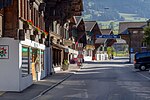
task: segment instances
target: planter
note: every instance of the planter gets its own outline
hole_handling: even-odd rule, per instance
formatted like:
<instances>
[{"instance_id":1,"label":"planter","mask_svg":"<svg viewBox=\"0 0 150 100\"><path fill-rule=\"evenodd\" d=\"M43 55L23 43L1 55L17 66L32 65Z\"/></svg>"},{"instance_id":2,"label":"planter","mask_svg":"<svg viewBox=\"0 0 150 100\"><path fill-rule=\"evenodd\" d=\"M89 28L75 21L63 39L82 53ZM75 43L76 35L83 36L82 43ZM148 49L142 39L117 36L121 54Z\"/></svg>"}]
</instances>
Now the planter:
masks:
<instances>
[{"instance_id":1,"label":"planter","mask_svg":"<svg viewBox=\"0 0 150 100\"><path fill-rule=\"evenodd\" d=\"M64 65L63 63L62 68L63 71L68 70L69 66L70 65Z\"/></svg>"},{"instance_id":2,"label":"planter","mask_svg":"<svg viewBox=\"0 0 150 100\"><path fill-rule=\"evenodd\" d=\"M30 39L33 41L35 41L35 35L30 35Z\"/></svg>"},{"instance_id":3,"label":"planter","mask_svg":"<svg viewBox=\"0 0 150 100\"><path fill-rule=\"evenodd\" d=\"M33 34L36 35L38 35L38 30L34 30Z\"/></svg>"},{"instance_id":4,"label":"planter","mask_svg":"<svg viewBox=\"0 0 150 100\"><path fill-rule=\"evenodd\" d=\"M45 34L43 32L41 35L42 38L45 38Z\"/></svg>"}]
</instances>

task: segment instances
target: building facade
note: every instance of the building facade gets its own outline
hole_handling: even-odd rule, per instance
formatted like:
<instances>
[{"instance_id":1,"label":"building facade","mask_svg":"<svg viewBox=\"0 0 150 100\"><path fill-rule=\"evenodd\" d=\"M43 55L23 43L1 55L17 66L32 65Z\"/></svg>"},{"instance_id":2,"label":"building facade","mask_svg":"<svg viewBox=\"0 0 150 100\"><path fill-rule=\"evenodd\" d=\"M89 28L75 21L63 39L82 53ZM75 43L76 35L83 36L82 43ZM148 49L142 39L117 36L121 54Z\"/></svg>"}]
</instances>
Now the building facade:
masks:
<instances>
[{"instance_id":1,"label":"building facade","mask_svg":"<svg viewBox=\"0 0 150 100\"><path fill-rule=\"evenodd\" d=\"M144 34L144 27L148 25L147 24L146 22L123 22L119 24L119 35L120 35L122 39L126 40L126 41L129 46L129 50L130 62L133 62L134 57L133 59L135 53L138 52L148 51L147 50L147 46L144 42L143 40Z\"/></svg>"},{"instance_id":2,"label":"building facade","mask_svg":"<svg viewBox=\"0 0 150 100\"><path fill-rule=\"evenodd\" d=\"M84 53L84 57L85 61L89 61L96 60L97 56L96 58L97 45L95 45L96 37L96 35L101 35L101 32L99 26L96 21L85 21L85 29L88 37L87 41L87 45L86 45Z\"/></svg>"},{"instance_id":3,"label":"building facade","mask_svg":"<svg viewBox=\"0 0 150 100\"><path fill-rule=\"evenodd\" d=\"M5 77L4 81L0 83L0 90L3 91L22 91L33 83L33 81L37 81L40 80L46 76L47 76L47 72L46 63L45 58L46 60L46 50L45 41L47 37L48 33L45 31L44 12L44 2L41 0L10 0L12 1L10 5L6 7L2 8L4 12L3 17L3 22L4 22L2 34L2 38L0 38L0 48L2 52L1 53L0 61L2 68L1 66L0 75L1 73L0 79L4 80L2 79ZM10 73L12 74L7 74Z\"/></svg>"},{"instance_id":4,"label":"building facade","mask_svg":"<svg viewBox=\"0 0 150 100\"><path fill-rule=\"evenodd\" d=\"M74 49L73 45L75 44L71 43L75 40L72 37L71 33L72 27L70 23L71 18L76 15L81 15L83 10L82 0L71 0L73 1L65 0L56 0L52 1L46 1L46 10L45 14L46 26L46 31L48 31L50 33L48 37L47 41L49 48L49 53L50 51L52 61L51 65L52 70L57 71L61 70L61 65L62 65L64 60L68 60L68 61L73 58L72 55L75 51L75 53L77 52L72 49ZM66 44L66 42L70 42L70 45ZM69 52L70 50L70 54Z\"/></svg>"},{"instance_id":5,"label":"building facade","mask_svg":"<svg viewBox=\"0 0 150 100\"><path fill-rule=\"evenodd\" d=\"M0 73L0 79L3 80L0 84L0 91L21 91L25 89L31 85L34 81L38 81L54 72L54 71L61 70L61 66L65 57L69 60L73 58L73 55L77 55L79 53L75 49L75 41L74 37L70 33L73 28L70 23L71 18L76 15L80 16L83 9L82 0L55 0L51 1L37 0L8 0L8 2L4 2L0 1L4 5L0 5L0 24L2 24L0 27L0 62L1 66ZM69 53L67 56L65 54L68 49ZM69 45L65 42L70 42ZM4 79L5 76L5 81Z\"/></svg>"}]
</instances>

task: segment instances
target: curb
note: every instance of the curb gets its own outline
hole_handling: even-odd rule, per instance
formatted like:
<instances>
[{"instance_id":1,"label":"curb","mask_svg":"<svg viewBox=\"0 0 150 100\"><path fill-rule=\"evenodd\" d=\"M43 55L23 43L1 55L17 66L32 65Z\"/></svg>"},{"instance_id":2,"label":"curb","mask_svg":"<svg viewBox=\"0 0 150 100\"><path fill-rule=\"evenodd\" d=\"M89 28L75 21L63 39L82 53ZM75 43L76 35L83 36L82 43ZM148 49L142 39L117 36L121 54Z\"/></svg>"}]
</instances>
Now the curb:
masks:
<instances>
[{"instance_id":1,"label":"curb","mask_svg":"<svg viewBox=\"0 0 150 100\"><path fill-rule=\"evenodd\" d=\"M0 96L1 96L7 92L4 92L0 91Z\"/></svg>"},{"instance_id":2,"label":"curb","mask_svg":"<svg viewBox=\"0 0 150 100\"><path fill-rule=\"evenodd\" d=\"M63 82L71 76L74 74L71 74L67 76L59 82L56 83L43 91L38 95L35 97L30 100L35 100L43 95L50 90L57 86Z\"/></svg>"}]
</instances>

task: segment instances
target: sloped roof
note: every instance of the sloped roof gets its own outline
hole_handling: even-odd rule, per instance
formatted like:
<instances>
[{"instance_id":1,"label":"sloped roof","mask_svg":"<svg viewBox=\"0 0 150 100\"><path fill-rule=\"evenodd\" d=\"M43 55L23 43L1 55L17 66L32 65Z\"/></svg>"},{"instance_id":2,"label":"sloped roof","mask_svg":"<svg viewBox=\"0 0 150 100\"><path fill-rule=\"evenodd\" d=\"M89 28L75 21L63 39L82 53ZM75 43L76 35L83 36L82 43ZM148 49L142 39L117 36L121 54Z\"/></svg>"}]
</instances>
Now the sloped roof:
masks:
<instances>
[{"instance_id":1,"label":"sloped roof","mask_svg":"<svg viewBox=\"0 0 150 100\"><path fill-rule=\"evenodd\" d=\"M78 25L82 19L82 17L80 16L74 16L75 23L78 27Z\"/></svg>"},{"instance_id":2,"label":"sloped roof","mask_svg":"<svg viewBox=\"0 0 150 100\"><path fill-rule=\"evenodd\" d=\"M96 23L96 21L84 21L85 25L85 30L87 31L91 31L95 25Z\"/></svg>"},{"instance_id":3,"label":"sloped roof","mask_svg":"<svg viewBox=\"0 0 150 100\"><path fill-rule=\"evenodd\" d=\"M113 31L110 29L101 29L102 36L103 35L108 35Z\"/></svg>"},{"instance_id":4,"label":"sloped roof","mask_svg":"<svg viewBox=\"0 0 150 100\"><path fill-rule=\"evenodd\" d=\"M128 34L128 30L127 29L131 27L137 28L141 28L146 26L148 24L145 22L120 22L119 25L119 34Z\"/></svg>"}]
</instances>

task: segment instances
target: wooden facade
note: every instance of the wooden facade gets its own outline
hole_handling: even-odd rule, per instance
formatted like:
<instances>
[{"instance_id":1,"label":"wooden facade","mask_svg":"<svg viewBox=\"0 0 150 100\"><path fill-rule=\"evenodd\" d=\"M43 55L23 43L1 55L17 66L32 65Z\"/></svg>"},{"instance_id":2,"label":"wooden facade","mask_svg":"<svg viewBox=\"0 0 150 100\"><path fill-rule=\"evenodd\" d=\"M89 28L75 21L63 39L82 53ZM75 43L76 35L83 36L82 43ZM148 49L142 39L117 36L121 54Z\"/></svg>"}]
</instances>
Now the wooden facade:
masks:
<instances>
[{"instance_id":1,"label":"wooden facade","mask_svg":"<svg viewBox=\"0 0 150 100\"><path fill-rule=\"evenodd\" d=\"M4 19L3 21L4 25L3 30L3 37L8 37L18 39L25 40L25 38L26 38L30 40L38 42L42 44L46 43L45 42L45 39L47 34L45 30L45 26L44 17L43 11L39 9L43 3L41 0L34 0L36 1L28 0L22 0L16 1L18 0L13 0L12 5L11 5L7 7L3 8L4 13L3 18ZM10 17L11 15L11 19Z\"/></svg>"},{"instance_id":2,"label":"wooden facade","mask_svg":"<svg viewBox=\"0 0 150 100\"><path fill-rule=\"evenodd\" d=\"M64 59L69 60L65 53L68 52L68 48L72 48L71 49L75 48L75 45L73 45L74 37L71 36L71 29L72 29L70 25L70 19L75 15L81 15L82 10L83 12L83 7L82 0L55 0L51 1L46 1L46 3L45 16L44 18L46 23L45 27L47 32L48 31L50 33L47 39L47 43L48 48L51 44L52 49L52 53L53 55L52 57L53 61L53 66L56 67L58 66L59 68L62 64ZM65 41L69 41L70 43L69 45L65 43L67 42Z\"/></svg>"},{"instance_id":3,"label":"wooden facade","mask_svg":"<svg viewBox=\"0 0 150 100\"><path fill-rule=\"evenodd\" d=\"M146 42L145 44L143 39L144 35L144 29L142 28L128 28L129 36L128 35L129 41L129 48L132 48L133 50L132 52L131 50L129 51L133 53L147 51L147 47Z\"/></svg>"},{"instance_id":4,"label":"wooden facade","mask_svg":"<svg viewBox=\"0 0 150 100\"><path fill-rule=\"evenodd\" d=\"M148 24L145 22L122 22L121 24L120 22L119 29L119 35L120 35L122 39L126 40L126 41L129 46L129 53L133 53L147 51L147 47L145 43L143 42L144 32L144 27Z\"/></svg>"},{"instance_id":5,"label":"wooden facade","mask_svg":"<svg viewBox=\"0 0 150 100\"><path fill-rule=\"evenodd\" d=\"M92 53L91 57L92 55L92 59L95 58L97 57L95 57L98 47L102 44L98 43L98 44L95 43L96 39L96 35L101 35L101 32L99 26L96 21L85 21L85 25L87 34L89 38L87 42L87 46L85 47L87 47L87 51ZM88 48L91 47L93 48Z\"/></svg>"}]
</instances>

